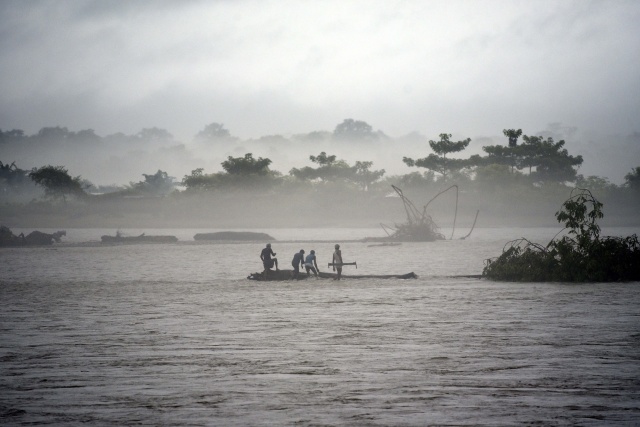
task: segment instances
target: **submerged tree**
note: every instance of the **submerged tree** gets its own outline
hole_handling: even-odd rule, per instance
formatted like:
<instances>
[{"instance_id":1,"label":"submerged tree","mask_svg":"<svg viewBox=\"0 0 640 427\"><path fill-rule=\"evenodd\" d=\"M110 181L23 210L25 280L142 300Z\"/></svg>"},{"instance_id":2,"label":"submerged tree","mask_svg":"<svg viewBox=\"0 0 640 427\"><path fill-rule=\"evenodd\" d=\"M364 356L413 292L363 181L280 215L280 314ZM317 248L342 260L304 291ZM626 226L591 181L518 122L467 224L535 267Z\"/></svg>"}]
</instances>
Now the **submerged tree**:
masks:
<instances>
[{"instance_id":1,"label":"submerged tree","mask_svg":"<svg viewBox=\"0 0 640 427\"><path fill-rule=\"evenodd\" d=\"M545 246L533 243L524 238L507 243L503 252L498 258L488 260L482 274L489 279L509 281L556 281L579 282L610 281L625 281L640 280L640 243L636 234L625 238L600 236L600 228L597 222L603 217L602 204L594 198L589 190L575 188L570 197L556 214L558 222L563 223L569 234L559 239L554 239Z\"/></svg>"}]
</instances>

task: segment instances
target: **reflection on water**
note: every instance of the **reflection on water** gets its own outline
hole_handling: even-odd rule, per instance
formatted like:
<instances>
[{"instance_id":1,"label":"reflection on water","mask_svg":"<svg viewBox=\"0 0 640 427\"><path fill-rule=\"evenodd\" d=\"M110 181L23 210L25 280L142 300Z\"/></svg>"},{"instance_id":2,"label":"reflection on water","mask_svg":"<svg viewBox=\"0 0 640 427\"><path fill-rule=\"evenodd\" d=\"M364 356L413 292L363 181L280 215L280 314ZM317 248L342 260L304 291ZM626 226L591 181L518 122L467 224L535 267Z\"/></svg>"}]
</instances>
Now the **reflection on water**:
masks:
<instances>
[{"instance_id":1,"label":"reflection on water","mask_svg":"<svg viewBox=\"0 0 640 427\"><path fill-rule=\"evenodd\" d=\"M506 239L480 233L474 239L373 248L361 243L344 243L345 261L357 260L359 274L417 273L421 278L407 281L361 280L263 283L244 280L247 274L260 268L259 254L262 244L195 244L25 248L0 250L0 418L2 424L197 425L439 425L511 425L536 423L544 425L632 425L640 420L640 329L638 284L516 284L447 277L481 272L483 259L498 254ZM302 243L273 243L284 266ZM332 244L301 245L317 251L321 268L330 260ZM521 230L515 237L530 235L530 230Z\"/></svg>"}]
</instances>

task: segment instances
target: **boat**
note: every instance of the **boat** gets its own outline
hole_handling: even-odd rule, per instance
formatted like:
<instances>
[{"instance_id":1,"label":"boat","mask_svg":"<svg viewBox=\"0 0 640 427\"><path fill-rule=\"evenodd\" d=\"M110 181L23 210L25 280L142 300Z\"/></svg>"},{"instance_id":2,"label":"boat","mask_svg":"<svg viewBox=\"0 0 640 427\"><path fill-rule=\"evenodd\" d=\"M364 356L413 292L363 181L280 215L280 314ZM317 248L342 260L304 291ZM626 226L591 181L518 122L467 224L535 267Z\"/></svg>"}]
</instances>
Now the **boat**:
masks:
<instances>
[{"instance_id":1,"label":"boat","mask_svg":"<svg viewBox=\"0 0 640 427\"><path fill-rule=\"evenodd\" d=\"M146 236L144 232L138 236L123 236L120 232L116 232L116 236L103 235L101 238L102 243L174 243L178 241L177 237L169 235Z\"/></svg>"},{"instance_id":2,"label":"boat","mask_svg":"<svg viewBox=\"0 0 640 427\"><path fill-rule=\"evenodd\" d=\"M266 278L264 277L262 272L251 273L247 278L248 280L264 281L287 281L292 279L293 270L268 270ZM341 279L416 279L418 276L413 272L405 274L379 275L348 275L342 274ZM336 273L320 272L318 274L318 279L332 279L336 278ZM307 275L306 272L299 272L297 280L304 280L316 278L313 274Z\"/></svg>"}]
</instances>

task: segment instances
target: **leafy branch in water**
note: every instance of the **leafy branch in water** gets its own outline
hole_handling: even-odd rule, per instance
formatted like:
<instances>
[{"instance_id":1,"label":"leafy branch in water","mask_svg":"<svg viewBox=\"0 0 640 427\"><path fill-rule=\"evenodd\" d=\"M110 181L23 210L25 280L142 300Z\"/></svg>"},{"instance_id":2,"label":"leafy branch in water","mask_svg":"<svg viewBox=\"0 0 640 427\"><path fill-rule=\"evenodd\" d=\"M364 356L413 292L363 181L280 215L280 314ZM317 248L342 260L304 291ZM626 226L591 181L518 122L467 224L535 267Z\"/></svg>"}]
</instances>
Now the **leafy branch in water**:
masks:
<instances>
[{"instance_id":1,"label":"leafy branch in water","mask_svg":"<svg viewBox=\"0 0 640 427\"><path fill-rule=\"evenodd\" d=\"M524 238L508 242L499 257L487 260L483 273L484 277L495 280L536 282L541 281L590 282L603 281L627 281L640 280L640 243L636 234L624 238L616 237L601 237L597 221L603 217L603 204L596 200L588 189L574 189L555 216L570 231L560 239L553 239L545 246L534 243Z\"/></svg>"}]
</instances>

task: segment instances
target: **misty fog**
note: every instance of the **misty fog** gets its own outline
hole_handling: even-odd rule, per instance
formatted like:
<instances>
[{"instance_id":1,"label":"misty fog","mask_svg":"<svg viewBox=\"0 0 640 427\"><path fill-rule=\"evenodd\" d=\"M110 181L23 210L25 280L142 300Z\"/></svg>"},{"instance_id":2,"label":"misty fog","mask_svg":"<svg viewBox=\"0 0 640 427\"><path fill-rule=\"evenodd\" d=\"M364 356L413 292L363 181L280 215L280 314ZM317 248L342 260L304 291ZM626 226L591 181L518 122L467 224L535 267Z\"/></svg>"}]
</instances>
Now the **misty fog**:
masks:
<instances>
[{"instance_id":1,"label":"misty fog","mask_svg":"<svg viewBox=\"0 0 640 427\"><path fill-rule=\"evenodd\" d=\"M153 174L159 169L167 172L179 182L196 168L203 168L206 173L221 172L221 163L230 156L239 157L247 153L272 160L271 169L287 175L293 167L311 166L310 156L324 151L352 164L356 161L373 161L373 169L385 169L385 177L416 172L401 161L404 156L418 158L433 153L427 141L439 139L437 134L427 135L415 131L396 137L386 135L383 129L377 129L382 136L377 141L336 141L331 138L332 129L310 131L306 134L288 135L276 134L245 140L233 136L233 129L230 138L201 140L194 137L187 142L175 139L168 128L168 138L122 138L123 134L101 136L93 134L91 138L84 138L78 130L68 130L79 134L72 142L53 138L48 144L0 144L0 161L15 163L24 170L49 164L66 166L73 177L79 175L96 185L124 185L141 180L143 174ZM566 141L566 147L572 155L583 155L584 161L577 172L583 175L608 178L611 183L622 184L627 173L640 162L640 132L624 135L588 135L574 127L552 122L544 129L526 133ZM467 158L474 154L483 154L482 146L506 144L506 138L498 128L495 134L487 136L476 136L453 133L453 139L472 138L468 148L454 157Z\"/></svg>"}]
</instances>

